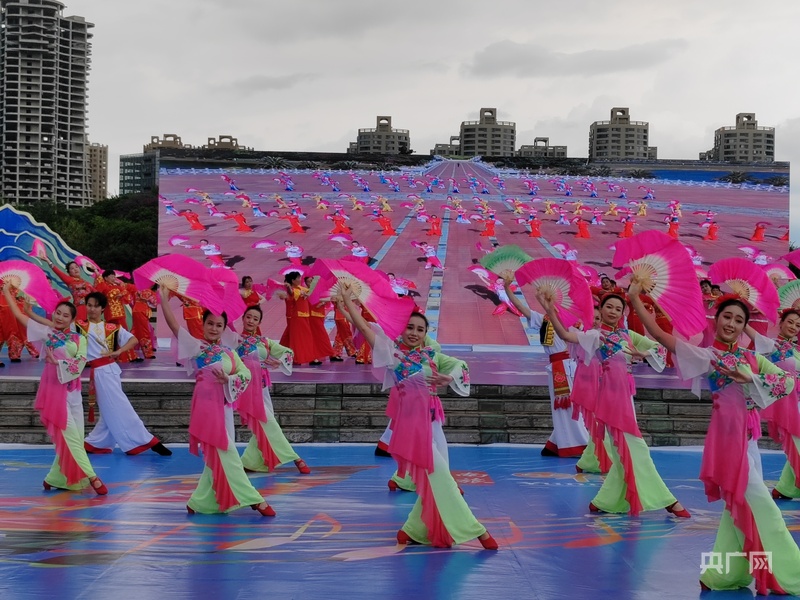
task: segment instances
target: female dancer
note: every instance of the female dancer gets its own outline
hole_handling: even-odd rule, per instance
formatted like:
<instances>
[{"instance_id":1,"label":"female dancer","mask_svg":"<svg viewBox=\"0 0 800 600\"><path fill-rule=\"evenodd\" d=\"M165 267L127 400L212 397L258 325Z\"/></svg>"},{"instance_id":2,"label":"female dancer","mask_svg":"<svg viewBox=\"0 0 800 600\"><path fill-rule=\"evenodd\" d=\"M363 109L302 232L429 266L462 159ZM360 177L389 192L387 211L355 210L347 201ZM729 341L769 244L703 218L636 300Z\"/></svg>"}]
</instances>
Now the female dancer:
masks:
<instances>
[{"instance_id":1,"label":"female dancer","mask_svg":"<svg viewBox=\"0 0 800 600\"><path fill-rule=\"evenodd\" d=\"M768 422L770 436L783 447L787 460L779 480L772 492L773 499L785 499L800 498L800 408L798 404L797 387L791 392L762 411L761 417ZM760 334L748 325L744 331L755 343L756 352L764 355L769 361L788 373L795 379L800 366L800 353L795 345L797 336L800 331L800 310L790 308L783 311L779 323L779 335L775 341Z\"/></svg>"},{"instance_id":2,"label":"female dancer","mask_svg":"<svg viewBox=\"0 0 800 600\"><path fill-rule=\"evenodd\" d=\"M240 289L240 293L247 307L256 306L261 302L262 298L253 288L253 280L251 276L243 276L241 282Z\"/></svg>"},{"instance_id":3,"label":"female dancer","mask_svg":"<svg viewBox=\"0 0 800 600\"><path fill-rule=\"evenodd\" d=\"M52 313L52 320L47 320L29 311L30 317L23 314L11 296L9 286L4 286L3 293L14 316L22 326L26 327L29 340L33 342L43 341L46 358L34 405L55 446L56 457L43 482L44 489L80 490L90 485L97 495L105 495L109 491L93 470L84 446L84 417L81 390L80 376L86 362L86 338L80 334L71 332L70 327L77 313L76 308L71 302L61 301Z\"/></svg>"},{"instance_id":4,"label":"female dancer","mask_svg":"<svg viewBox=\"0 0 800 600\"><path fill-rule=\"evenodd\" d=\"M62 270L57 266L46 256L44 260L53 271L69 289L73 297L73 301L77 309L77 314L76 319L83 320L87 319L85 303L85 297L90 293L95 291L94 287L83 279L80 275L80 268L76 262L71 261L65 265L66 272Z\"/></svg>"},{"instance_id":5,"label":"female dancer","mask_svg":"<svg viewBox=\"0 0 800 600\"><path fill-rule=\"evenodd\" d=\"M647 331L674 354L682 379L694 379L693 390L699 398L699 377L706 376L712 395L713 407L700 472L709 501L723 499L725 503L713 551L726 557L726 570L711 568L704 570L699 582L704 589L726 590L747 587L755 577L757 594L763 595L770 591L786 594L800 594L800 552L764 482L757 442L760 432L760 420L756 406L765 407L792 391L794 379L763 357L740 347L737 341L749 319L749 307L738 297L725 297L718 305L715 318L715 339L712 347L696 347L663 331L638 300L639 283L631 284L632 303ZM765 553L772 558L764 568L750 562L751 556L764 562Z\"/></svg>"},{"instance_id":6,"label":"female dancer","mask_svg":"<svg viewBox=\"0 0 800 600\"><path fill-rule=\"evenodd\" d=\"M227 325L227 315L215 315L208 311L203 314L204 340L199 340L191 336L186 329L181 328L169 304L169 292L161 286L161 304L166 322L178 341L178 360L190 360L196 379L192 402L189 430L190 438L190 452L197 455L202 448L205 467L197 486L187 504L188 514L201 513L207 514L226 513L247 505L265 516L275 516L275 512L251 483L244 470L241 459L236 448L232 404L239 398L246 388L251 376L249 371L235 352L220 344L220 337Z\"/></svg>"},{"instance_id":7,"label":"female dancer","mask_svg":"<svg viewBox=\"0 0 800 600\"><path fill-rule=\"evenodd\" d=\"M275 415L269 391L270 379L268 370L262 365L279 367L285 374L291 375L293 355L292 351L272 340L258 335L257 331L263 316L262 310L257 306L250 306L242 317L243 331L238 340L236 351L244 364L250 371L252 377L248 386L236 402L236 408L240 415L242 422L253 434L245 451L242 456L242 464L246 470L264 472L274 471L280 465L293 461L301 474L310 474L310 469L292 448L282 431Z\"/></svg>"},{"instance_id":8,"label":"female dancer","mask_svg":"<svg viewBox=\"0 0 800 600\"><path fill-rule=\"evenodd\" d=\"M308 299L308 288L302 286L302 281L300 273L293 271L285 275L284 280L287 287L286 292L279 291L278 295L286 300L287 307L286 311L287 321L287 326L280 340L280 344L291 348L294 354L294 364L298 366L304 363L315 365L321 364L314 341L310 320L311 308Z\"/></svg>"},{"instance_id":9,"label":"female dancer","mask_svg":"<svg viewBox=\"0 0 800 600\"><path fill-rule=\"evenodd\" d=\"M485 549L497 549L499 545L473 515L460 493L457 484L450 473L447 446L442 429L444 414L435 388L440 385L450 385L459 395L469 395L469 379L466 363L422 346L428 329L427 319L421 313L412 313L406 328L397 341L390 340L376 323L370 328L351 298L349 285L343 285L344 305L354 324L374 350L376 373L384 380L384 388L392 387L386 414L392 419L393 432L388 449L398 464L398 476L410 473L419 496L406 522L396 535L399 544L417 543L446 547L478 538Z\"/></svg>"},{"instance_id":10,"label":"female dancer","mask_svg":"<svg viewBox=\"0 0 800 600\"><path fill-rule=\"evenodd\" d=\"M634 385L629 370L629 363L632 358L646 359L658 372L664 369L665 349L644 337L620 327L625 305L624 296L610 292L600 300L601 327L584 332L565 329L558 317L552 296L539 291L536 298L545 309L557 335L567 343L577 344L576 357L587 365L599 362L601 375L595 409L595 419L606 426L606 450L613 463L601 488L589 506L591 512L629 513L635 516L642 511L663 508L678 517L690 518L690 514L676 499L666 486L657 471L637 424L633 402Z\"/></svg>"}]
</instances>

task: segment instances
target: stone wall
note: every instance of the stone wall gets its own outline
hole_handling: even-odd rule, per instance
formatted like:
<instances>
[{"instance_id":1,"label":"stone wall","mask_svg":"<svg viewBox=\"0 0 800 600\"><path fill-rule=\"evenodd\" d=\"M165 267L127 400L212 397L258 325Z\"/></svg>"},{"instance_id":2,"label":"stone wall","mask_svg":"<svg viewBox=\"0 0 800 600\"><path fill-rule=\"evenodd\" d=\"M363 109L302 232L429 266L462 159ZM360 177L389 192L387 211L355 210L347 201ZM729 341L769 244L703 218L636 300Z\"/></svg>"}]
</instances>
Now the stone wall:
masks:
<instances>
[{"instance_id":1,"label":"stone wall","mask_svg":"<svg viewBox=\"0 0 800 600\"><path fill-rule=\"evenodd\" d=\"M387 423L385 414L386 396L377 384L287 384L274 384L273 401L275 410L285 434L293 442L353 442L376 443ZM473 385L471 397L463 398L449 390L441 397L447 418L445 429L449 443L485 444L501 442L543 444L550 434L552 426L547 388L543 386L515 386ZM635 399L639 425L648 444L655 446L702 445L712 406L707 398L698 400L687 390L663 389L640 389ZM192 383L145 383L125 382L123 387L149 430L167 442L187 442ZM0 390L0 443L50 443L33 407L37 381L5 381ZM243 427L237 427L237 440L246 442L250 435ZM765 438L761 447L777 447ZM84 399L88 391L84 385Z\"/></svg>"}]
</instances>

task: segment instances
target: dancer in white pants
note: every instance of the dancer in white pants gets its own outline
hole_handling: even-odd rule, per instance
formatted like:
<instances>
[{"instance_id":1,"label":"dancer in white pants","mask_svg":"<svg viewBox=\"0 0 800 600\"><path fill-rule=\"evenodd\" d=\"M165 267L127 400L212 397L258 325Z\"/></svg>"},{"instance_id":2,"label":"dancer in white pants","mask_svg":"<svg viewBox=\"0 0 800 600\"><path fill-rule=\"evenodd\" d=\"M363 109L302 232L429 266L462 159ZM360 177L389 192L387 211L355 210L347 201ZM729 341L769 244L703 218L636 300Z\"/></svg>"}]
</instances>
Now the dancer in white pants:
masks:
<instances>
[{"instance_id":1,"label":"dancer in white pants","mask_svg":"<svg viewBox=\"0 0 800 600\"><path fill-rule=\"evenodd\" d=\"M122 389L120 377L121 370L115 361L116 357L135 347L138 342L132 334L119 325L103 322L103 311L108 303L106 298L101 292L94 292L86 296L87 321L75 321L77 329L87 337L87 366L92 369L90 383L90 422L92 413L91 398L95 396L100 412L100 418L92 431L85 439L84 445L88 453L111 453L116 446L129 455L139 454L149 449L161 455L172 455L171 451L147 430Z\"/></svg>"},{"instance_id":2,"label":"dancer in white pants","mask_svg":"<svg viewBox=\"0 0 800 600\"><path fill-rule=\"evenodd\" d=\"M506 293L513 304L527 320L529 327L540 331L540 340L550 362L546 369L550 375L548 382L551 404L553 431L541 452L542 456L569 457L580 457L585 449L589 439L589 434L581 418L574 420L570 397L576 365L567 352L567 345L555 332L552 326L542 313L531 310L520 301L510 288L514 278L509 272L504 278Z\"/></svg>"}]
</instances>

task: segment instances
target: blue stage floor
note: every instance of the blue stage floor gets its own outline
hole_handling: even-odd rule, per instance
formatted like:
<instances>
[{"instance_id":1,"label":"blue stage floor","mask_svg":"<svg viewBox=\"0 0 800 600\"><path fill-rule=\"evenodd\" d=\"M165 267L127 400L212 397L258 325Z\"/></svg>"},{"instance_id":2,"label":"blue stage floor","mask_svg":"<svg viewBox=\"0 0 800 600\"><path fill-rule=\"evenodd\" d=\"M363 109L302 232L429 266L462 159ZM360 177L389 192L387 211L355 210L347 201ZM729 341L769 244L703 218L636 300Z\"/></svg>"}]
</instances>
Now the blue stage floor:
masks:
<instances>
[{"instance_id":1,"label":"blue stage floor","mask_svg":"<svg viewBox=\"0 0 800 600\"><path fill-rule=\"evenodd\" d=\"M587 506L602 481L600 476L575 475L574 460L543 458L537 446L451 446L451 466L473 511L501 544L500 552L483 551L477 541L448 549L395 545L395 535L415 500L415 494L389 491L385 485L395 466L391 459L374 457L372 445L298 445L296 449L312 468L312 475L301 476L290 463L271 475L251 475L277 512L277 518L265 518L246 508L225 516L187 515L185 505L202 469L202 461L177 444L171 458L148 453L133 458L120 453L91 457L97 471L110 490L109 496L42 490L41 482L54 456L51 448L0 446L0 599L5 600L54 599L131 600L239 600L276 598L385 599L609 599L698 598L701 553L711 551L722 503L708 504L698 480L700 451L655 448L651 453L666 483L694 516L688 520L671 517L663 510L638 516L590 516ZM780 506L796 540L800 540L800 502L785 502ZM782 454L767 452L763 456L767 483L778 478L784 460ZM719 599L753 597L753 591L702 593L703 598Z\"/></svg>"}]
</instances>

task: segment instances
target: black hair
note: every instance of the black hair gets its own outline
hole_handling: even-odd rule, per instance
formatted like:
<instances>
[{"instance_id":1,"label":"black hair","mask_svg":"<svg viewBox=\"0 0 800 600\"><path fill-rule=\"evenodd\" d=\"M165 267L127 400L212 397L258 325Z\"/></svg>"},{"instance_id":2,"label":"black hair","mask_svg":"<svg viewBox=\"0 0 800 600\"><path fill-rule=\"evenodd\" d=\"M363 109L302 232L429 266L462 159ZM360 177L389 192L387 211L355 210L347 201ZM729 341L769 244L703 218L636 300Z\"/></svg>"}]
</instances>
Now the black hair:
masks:
<instances>
[{"instance_id":1,"label":"black hair","mask_svg":"<svg viewBox=\"0 0 800 600\"><path fill-rule=\"evenodd\" d=\"M88 294L85 298L85 303L88 303L89 299L93 299L96 301L100 308L105 309L108 304L108 300L105 294L96 291Z\"/></svg>"},{"instance_id":2,"label":"black hair","mask_svg":"<svg viewBox=\"0 0 800 600\"><path fill-rule=\"evenodd\" d=\"M73 319L75 319L77 312L76 306L70 301L63 300L58 303L55 308L53 312L61 306L66 306L69 310Z\"/></svg>"},{"instance_id":3,"label":"black hair","mask_svg":"<svg viewBox=\"0 0 800 600\"><path fill-rule=\"evenodd\" d=\"M244 287L245 284L247 280L253 281L253 278L250 276L243 276L241 280L241 282L240 287Z\"/></svg>"},{"instance_id":4,"label":"black hair","mask_svg":"<svg viewBox=\"0 0 800 600\"><path fill-rule=\"evenodd\" d=\"M224 322L224 327L227 327L228 321L227 313L223 311L220 315L217 315L208 309L205 309L202 316L202 321L204 325L209 316L218 316L222 318Z\"/></svg>"},{"instance_id":5,"label":"black hair","mask_svg":"<svg viewBox=\"0 0 800 600\"><path fill-rule=\"evenodd\" d=\"M292 284L299 276L300 278L300 273L296 271L289 271L284 277L284 282L287 284Z\"/></svg>"},{"instance_id":6,"label":"black hair","mask_svg":"<svg viewBox=\"0 0 800 600\"><path fill-rule=\"evenodd\" d=\"M705 284L713 288L714 287L712 283L709 279L703 279L699 281L699 286L701 287Z\"/></svg>"},{"instance_id":7,"label":"black hair","mask_svg":"<svg viewBox=\"0 0 800 600\"><path fill-rule=\"evenodd\" d=\"M711 290L716 290L721 291L721 287L718 285L714 285L712 284L711 288L713 289Z\"/></svg>"},{"instance_id":8,"label":"black hair","mask_svg":"<svg viewBox=\"0 0 800 600\"><path fill-rule=\"evenodd\" d=\"M71 265L76 264L74 265L78 266L76 262L74 261L69 261L65 266L65 270L68 274Z\"/></svg>"},{"instance_id":9,"label":"black hair","mask_svg":"<svg viewBox=\"0 0 800 600\"><path fill-rule=\"evenodd\" d=\"M113 270L107 269L102 272L102 276L105 280L105 278L115 274L115 271Z\"/></svg>"},{"instance_id":10,"label":"black hair","mask_svg":"<svg viewBox=\"0 0 800 600\"><path fill-rule=\"evenodd\" d=\"M739 306L743 310L744 314L745 321L745 325L747 325L750 319L750 310L746 303L742 300L738 298L728 298L720 303L717 308L715 315L715 319L718 319L719 315L728 307L734 305Z\"/></svg>"},{"instance_id":11,"label":"black hair","mask_svg":"<svg viewBox=\"0 0 800 600\"><path fill-rule=\"evenodd\" d=\"M263 318L263 312L260 306L256 305L252 305L254 306L250 306L246 309L244 314L248 314L246 313L252 311L258 312L259 316L259 323Z\"/></svg>"},{"instance_id":12,"label":"black hair","mask_svg":"<svg viewBox=\"0 0 800 600\"><path fill-rule=\"evenodd\" d=\"M626 305L625 299L622 295L615 293L611 292L604 295L601 299L599 304L599 308L602 308L608 300L615 298L619 300L622 303L623 311Z\"/></svg>"},{"instance_id":13,"label":"black hair","mask_svg":"<svg viewBox=\"0 0 800 600\"><path fill-rule=\"evenodd\" d=\"M793 315L800 317L800 310L792 308L789 308L784 310L781 314L779 323L780 322L781 324L788 316Z\"/></svg>"},{"instance_id":14,"label":"black hair","mask_svg":"<svg viewBox=\"0 0 800 600\"><path fill-rule=\"evenodd\" d=\"M415 317L419 317L420 318L424 321L425 325L426 331L427 332L430 326L427 317L422 313L416 310L413 310L409 316L409 323L411 318Z\"/></svg>"}]
</instances>

